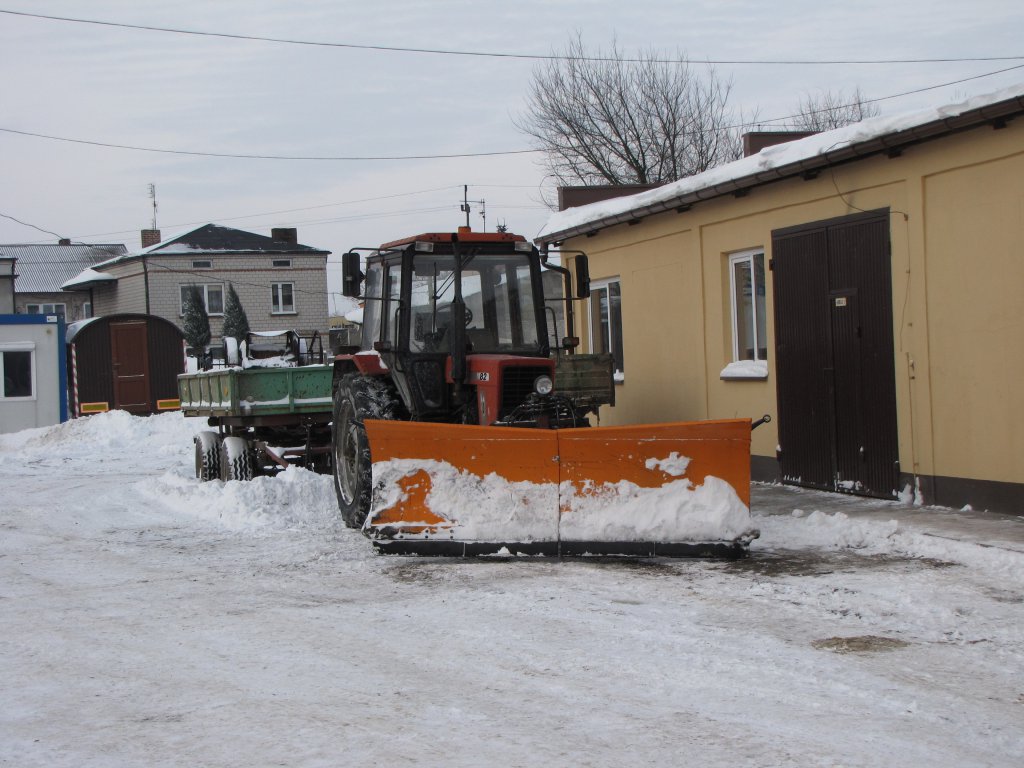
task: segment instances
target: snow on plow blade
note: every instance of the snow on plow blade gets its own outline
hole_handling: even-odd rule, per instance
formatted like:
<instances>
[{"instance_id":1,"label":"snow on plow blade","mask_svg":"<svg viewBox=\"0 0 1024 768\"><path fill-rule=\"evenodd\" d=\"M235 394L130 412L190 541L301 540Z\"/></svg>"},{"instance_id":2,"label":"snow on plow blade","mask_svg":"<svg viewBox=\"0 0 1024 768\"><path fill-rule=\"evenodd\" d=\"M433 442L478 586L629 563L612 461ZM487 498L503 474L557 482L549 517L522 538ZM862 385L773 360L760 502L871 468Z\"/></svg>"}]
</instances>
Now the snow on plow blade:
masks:
<instances>
[{"instance_id":1,"label":"snow on plow blade","mask_svg":"<svg viewBox=\"0 0 1024 768\"><path fill-rule=\"evenodd\" d=\"M472 426L366 420L365 424L373 462L373 500L363 529L380 551L398 554L435 555L479 555L497 553L553 555L702 556L735 557L744 555L757 532L752 529L749 510L750 420L730 420L556 430Z\"/></svg>"}]
</instances>

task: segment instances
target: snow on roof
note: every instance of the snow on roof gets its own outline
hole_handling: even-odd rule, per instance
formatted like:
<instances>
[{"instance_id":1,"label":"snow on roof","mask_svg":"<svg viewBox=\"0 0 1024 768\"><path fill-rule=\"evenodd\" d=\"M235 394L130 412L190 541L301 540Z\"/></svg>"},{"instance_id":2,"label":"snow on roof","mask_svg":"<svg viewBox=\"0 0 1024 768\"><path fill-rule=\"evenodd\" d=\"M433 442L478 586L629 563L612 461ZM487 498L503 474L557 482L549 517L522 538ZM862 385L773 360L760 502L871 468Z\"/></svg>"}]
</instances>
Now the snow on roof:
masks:
<instances>
[{"instance_id":1,"label":"snow on roof","mask_svg":"<svg viewBox=\"0 0 1024 768\"><path fill-rule=\"evenodd\" d=\"M67 280L61 284L61 290L70 290L83 289L103 283L116 282L116 278L110 275L99 272L92 268L87 268L74 278Z\"/></svg>"},{"instance_id":2,"label":"snow on roof","mask_svg":"<svg viewBox=\"0 0 1024 768\"><path fill-rule=\"evenodd\" d=\"M887 147L944 134L1013 112L1024 110L1024 82L1002 90L945 106L872 119L783 144L768 147L756 154L649 191L568 209L552 215L536 237L537 242L553 242L628 221L637 217L674 209L680 205L723 195L743 187L779 179L806 170L809 165L820 167L882 150ZM962 125L955 118L973 113L979 113L970 125ZM908 134L899 141L883 142L886 137L895 137L900 134ZM1004 102L1006 109L985 109Z\"/></svg>"},{"instance_id":3,"label":"snow on roof","mask_svg":"<svg viewBox=\"0 0 1024 768\"><path fill-rule=\"evenodd\" d=\"M289 255L302 254L314 255L330 253L324 250L308 246L211 223L137 251L95 265L101 267L153 255L188 256L246 254L256 253Z\"/></svg>"}]
</instances>

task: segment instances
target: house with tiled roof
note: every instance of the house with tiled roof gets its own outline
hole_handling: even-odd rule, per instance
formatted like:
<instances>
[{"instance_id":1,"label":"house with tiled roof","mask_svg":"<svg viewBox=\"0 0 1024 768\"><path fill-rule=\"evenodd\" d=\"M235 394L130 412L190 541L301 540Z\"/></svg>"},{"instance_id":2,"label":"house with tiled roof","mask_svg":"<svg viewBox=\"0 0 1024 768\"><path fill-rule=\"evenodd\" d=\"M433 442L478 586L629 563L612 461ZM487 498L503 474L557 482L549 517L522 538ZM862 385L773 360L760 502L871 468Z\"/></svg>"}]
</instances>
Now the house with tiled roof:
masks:
<instances>
[{"instance_id":1,"label":"house with tiled roof","mask_svg":"<svg viewBox=\"0 0 1024 768\"><path fill-rule=\"evenodd\" d=\"M204 299L214 340L221 335L225 300L231 285L238 295L253 331L294 330L307 337L315 330L327 337L328 325L326 261L330 252L298 243L295 228L274 228L270 237L210 223L170 239L160 240L157 230L143 230L143 248L91 265L63 284L64 289L88 295L96 316L130 313L157 315L182 327L184 295L190 286L198 286Z\"/></svg>"},{"instance_id":2,"label":"house with tiled roof","mask_svg":"<svg viewBox=\"0 0 1024 768\"><path fill-rule=\"evenodd\" d=\"M95 244L73 243L65 238L54 244L20 244L0 245L0 259L13 260L14 312L18 314L55 314L64 317L68 323L91 317L92 313L87 294L66 292L62 288L63 283L96 264L127 254L124 244Z\"/></svg>"}]
</instances>

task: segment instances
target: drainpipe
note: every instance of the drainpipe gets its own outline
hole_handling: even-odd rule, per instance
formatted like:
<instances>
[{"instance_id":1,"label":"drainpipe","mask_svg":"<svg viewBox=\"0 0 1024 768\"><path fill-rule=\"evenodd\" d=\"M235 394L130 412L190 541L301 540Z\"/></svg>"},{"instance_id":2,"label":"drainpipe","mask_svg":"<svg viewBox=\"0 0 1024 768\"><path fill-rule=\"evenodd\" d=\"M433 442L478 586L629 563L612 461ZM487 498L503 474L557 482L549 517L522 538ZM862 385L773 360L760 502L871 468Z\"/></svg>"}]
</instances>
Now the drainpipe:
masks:
<instances>
[{"instance_id":1,"label":"drainpipe","mask_svg":"<svg viewBox=\"0 0 1024 768\"><path fill-rule=\"evenodd\" d=\"M144 281L145 297L145 313L150 315L150 291L149 284L148 265L147 260L143 258Z\"/></svg>"}]
</instances>

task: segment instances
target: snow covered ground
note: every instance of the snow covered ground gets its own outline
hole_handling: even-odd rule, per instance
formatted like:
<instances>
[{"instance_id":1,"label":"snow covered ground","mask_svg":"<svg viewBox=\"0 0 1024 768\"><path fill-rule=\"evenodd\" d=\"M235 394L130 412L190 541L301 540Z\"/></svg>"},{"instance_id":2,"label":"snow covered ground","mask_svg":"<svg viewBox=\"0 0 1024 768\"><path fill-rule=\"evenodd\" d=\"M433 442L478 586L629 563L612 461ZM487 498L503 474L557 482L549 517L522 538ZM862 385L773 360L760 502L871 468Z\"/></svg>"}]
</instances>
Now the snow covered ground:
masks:
<instances>
[{"instance_id":1,"label":"snow covered ground","mask_svg":"<svg viewBox=\"0 0 1024 768\"><path fill-rule=\"evenodd\" d=\"M194 481L190 435L199 426L174 413L142 419L116 412L0 438L0 764L15 766L542 766L1020 766L1024 758L1024 552L974 536L944 537L901 518L936 519L955 513L846 499L848 515L830 508L835 497L773 488L755 488L754 506L762 536L741 562L672 561L430 560L377 557L364 537L338 524L330 480L298 469L247 484Z\"/></svg>"}]
</instances>

